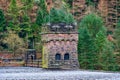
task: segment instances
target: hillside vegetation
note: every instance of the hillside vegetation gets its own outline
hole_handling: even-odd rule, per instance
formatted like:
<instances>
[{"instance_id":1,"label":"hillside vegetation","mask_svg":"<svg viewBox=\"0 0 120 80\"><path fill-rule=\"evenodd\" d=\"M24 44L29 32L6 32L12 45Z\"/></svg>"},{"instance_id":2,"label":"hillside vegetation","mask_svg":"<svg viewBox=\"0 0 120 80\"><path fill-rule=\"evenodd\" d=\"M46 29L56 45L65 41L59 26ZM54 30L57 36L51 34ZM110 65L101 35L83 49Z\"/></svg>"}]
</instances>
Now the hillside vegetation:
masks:
<instances>
[{"instance_id":1,"label":"hillside vegetation","mask_svg":"<svg viewBox=\"0 0 120 80\"><path fill-rule=\"evenodd\" d=\"M79 37L78 46L78 51L80 66L80 68L87 69L106 70L116 71L120 71L120 25L120 21L118 21L115 29L112 35L110 33L106 33L108 32L107 24L106 26L104 19L99 12L93 7L96 7L97 3L93 3L93 0L86 0L86 5L84 6L87 6L85 13L82 18L78 19L77 19L75 14L73 14L73 3L72 5L73 0L53 0L52 7L51 6L46 4L48 3L44 0L10 0L7 2L8 6L4 8L2 6L0 9L0 51L12 51L12 52L17 54L17 52L21 51L25 52L25 49L30 49L34 48L38 51L36 52L41 52L42 48L41 37L40 35L42 26L48 23L56 23L63 22L67 24L73 23L77 22L78 26ZM62 4L58 5L57 1ZM6 0L3 0L3 4L4 2Z\"/></svg>"}]
</instances>

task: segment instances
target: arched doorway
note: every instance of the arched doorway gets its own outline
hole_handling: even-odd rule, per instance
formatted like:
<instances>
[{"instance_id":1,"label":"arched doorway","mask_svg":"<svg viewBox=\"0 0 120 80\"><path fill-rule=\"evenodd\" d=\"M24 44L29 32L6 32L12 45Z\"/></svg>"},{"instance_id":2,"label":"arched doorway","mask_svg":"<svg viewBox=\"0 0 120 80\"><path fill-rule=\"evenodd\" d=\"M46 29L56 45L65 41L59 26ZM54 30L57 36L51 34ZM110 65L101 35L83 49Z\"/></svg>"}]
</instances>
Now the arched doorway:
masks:
<instances>
[{"instance_id":1,"label":"arched doorway","mask_svg":"<svg viewBox=\"0 0 120 80\"><path fill-rule=\"evenodd\" d=\"M33 55L29 55L30 58L29 59L33 61L35 58L35 56Z\"/></svg>"},{"instance_id":2,"label":"arched doorway","mask_svg":"<svg viewBox=\"0 0 120 80\"><path fill-rule=\"evenodd\" d=\"M55 56L55 60L61 60L61 54L59 53L58 52Z\"/></svg>"},{"instance_id":3,"label":"arched doorway","mask_svg":"<svg viewBox=\"0 0 120 80\"><path fill-rule=\"evenodd\" d=\"M69 60L69 53L65 53L64 56L64 60Z\"/></svg>"}]
</instances>

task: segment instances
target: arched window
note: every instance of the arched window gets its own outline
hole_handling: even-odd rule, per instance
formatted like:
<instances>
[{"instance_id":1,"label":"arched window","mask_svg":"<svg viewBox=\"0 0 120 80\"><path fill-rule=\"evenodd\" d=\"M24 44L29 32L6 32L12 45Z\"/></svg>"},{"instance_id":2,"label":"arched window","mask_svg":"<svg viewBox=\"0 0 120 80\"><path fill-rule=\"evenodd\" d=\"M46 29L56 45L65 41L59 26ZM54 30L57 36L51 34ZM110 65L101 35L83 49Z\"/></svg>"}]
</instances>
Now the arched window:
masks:
<instances>
[{"instance_id":1,"label":"arched window","mask_svg":"<svg viewBox=\"0 0 120 80\"><path fill-rule=\"evenodd\" d=\"M69 60L69 53L66 53L64 56L64 60Z\"/></svg>"},{"instance_id":2,"label":"arched window","mask_svg":"<svg viewBox=\"0 0 120 80\"><path fill-rule=\"evenodd\" d=\"M61 60L61 54L57 53L55 56L55 60Z\"/></svg>"}]
</instances>

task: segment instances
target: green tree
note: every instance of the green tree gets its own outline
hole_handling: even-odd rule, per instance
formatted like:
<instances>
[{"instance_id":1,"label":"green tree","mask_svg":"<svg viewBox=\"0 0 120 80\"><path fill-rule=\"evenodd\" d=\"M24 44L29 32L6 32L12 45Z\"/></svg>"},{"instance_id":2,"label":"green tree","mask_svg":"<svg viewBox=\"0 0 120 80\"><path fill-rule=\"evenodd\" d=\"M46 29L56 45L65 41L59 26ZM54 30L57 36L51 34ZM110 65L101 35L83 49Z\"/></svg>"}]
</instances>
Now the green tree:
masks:
<instances>
[{"instance_id":1,"label":"green tree","mask_svg":"<svg viewBox=\"0 0 120 80\"><path fill-rule=\"evenodd\" d=\"M106 35L104 32L105 31L100 30L96 35L95 42L96 50L98 53L102 53L104 50L106 46L106 40L107 42Z\"/></svg>"},{"instance_id":2,"label":"green tree","mask_svg":"<svg viewBox=\"0 0 120 80\"><path fill-rule=\"evenodd\" d=\"M116 28L114 34L116 47L117 51L119 51L120 53L120 20L119 20Z\"/></svg>"},{"instance_id":3,"label":"green tree","mask_svg":"<svg viewBox=\"0 0 120 80\"><path fill-rule=\"evenodd\" d=\"M95 49L94 51L95 47L94 49L95 45L94 47L94 42L89 33L87 28L82 28L82 26L79 30L79 34L78 49L79 57L80 67L84 69L95 69L95 66L97 62L97 55L95 53Z\"/></svg>"},{"instance_id":4,"label":"green tree","mask_svg":"<svg viewBox=\"0 0 120 80\"><path fill-rule=\"evenodd\" d=\"M45 15L43 10L39 10L37 14L36 23L38 25L41 27L44 23L45 20L44 20L46 16L46 13Z\"/></svg>"},{"instance_id":5,"label":"green tree","mask_svg":"<svg viewBox=\"0 0 120 80\"><path fill-rule=\"evenodd\" d=\"M8 10L7 17L8 15L8 21L7 19L9 26L8 24L9 29L15 30L15 31L19 29L19 22L18 18L19 14L19 8L18 8L16 0L11 0L10 2L10 6Z\"/></svg>"},{"instance_id":6,"label":"green tree","mask_svg":"<svg viewBox=\"0 0 120 80\"><path fill-rule=\"evenodd\" d=\"M21 0L21 1L23 5L21 8L24 12L24 14L27 14L29 10L33 7L34 3L34 0Z\"/></svg>"},{"instance_id":7,"label":"green tree","mask_svg":"<svg viewBox=\"0 0 120 80\"><path fill-rule=\"evenodd\" d=\"M38 9L36 21L36 24L40 26L40 27L44 24L45 20L44 21L45 18L48 14L47 8L45 0L38 0L38 4L37 2L39 8Z\"/></svg>"},{"instance_id":8,"label":"green tree","mask_svg":"<svg viewBox=\"0 0 120 80\"><path fill-rule=\"evenodd\" d=\"M103 33L105 32L101 31L97 33L95 41L96 51L96 52L98 55L98 63L97 61L98 64L97 65L98 69L109 70L115 71L118 70L118 65L117 65L115 56L114 51L114 46L112 42L111 44L111 42L107 40L106 36L107 35Z\"/></svg>"},{"instance_id":9,"label":"green tree","mask_svg":"<svg viewBox=\"0 0 120 80\"><path fill-rule=\"evenodd\" d=\"M6 29L6 21L5 16L2 9L0 9L0 43L1 47L0 45L0 50L2 50L7 47L6 44L3 43L4 37L5 37Z\"/></svg>"},{"instance_id":10,"label":"green tree","mask_svg":"<svg viewBox=\"0 0 120 80\"><path fill-rule=\"evenodd\" d=\"M10 3L10 5L8 9L7 16L7 25L8 23L7 28L9 32L9 30L16 31L16 35L17 34L21 31L20 25L21 21L20 22L21 18L21 14L20 16L21 9L19 4L18 6L17 0L11 0Z\"/></svg>"},{"instance_id":11,"label":"green tree","mask_svg":"<svg viewBox=\"0 0 120 80\"><path fill-rule=\"evenodd\" d=\"M79 26L82 27L87 27L88 30L91 36L91 37L95 38L97 33L102 29L104 25L103 26L103 22L102 18L93 13L86 15L81 22Z\"/></svg>"},{"instance_id":12,"label":"green tree","mask_svg":"<svg viewBox=\"0 0 120 80\"><path fill-rule=\"evenodd\" d=\"M88 45L91 43L88 43L89 41L86 41L87 39L88 38L88 40L91 39L93 43L92 44L93 46L95 46L94 50L96 50L96 44L98 43L97 47L99 47L97 49L99 49L100 47L103 47L103 43L104 43L106 37L105 35L107 35L105 34L106 31L105 30L104 26L103 26L103 21L102 21L102 18L99 17L99 16L96 15L96 14L92 13L85 16L82 21L80 22L80 24L79 24L79 29L80 31L79 32L83 34L79 34L79 36L81 35L81 36L84 35L83 37L85 37L85 33L82 33L82 32L84 32L84 29L87 29L85 30L87 35L89 35L90 36L85 38L86 40L82 40L85 41L86 45L88 47ZM81 43L80 41L79 42L78 44L81 43L81 45L85 46L84 44L82 44L83 42ZM89 50L90 52L93 48L91 50ZM81 38L79 40L81 40ZM100 39L101 41L99 41ZM101 51L100 49L99 51ZM91 48L91 47L90 48ZM86 48L85 48L86 49ZM81 50L80 50L81 51ZM84 51L85 51L85 50Z\"/></svg>"},{"instance_id":13,"label":"green tree","mask_svg":"<svg viewBox=\"0 0 120 80\"><path fill-rule=\"evenodd\" d=\"M116 28L113 35L114 35L115 40L114 41L116 50L115 51L117 52L116 56L118 65L120 65L119 58L120 60L120 18L117 24ZM119 67L119 69L120 69L120 68Z\"/></svg>"},{"instance_id":14,"label":"green tree","mask_svg":"<svg viewBox=\"0 0 120 80\"><path fill-rule=\"evenodd\" d=\"M78 48L78 53L80 53L87 52L85 53L92 51L93 50L92 47L93 43L93 39L91 38L87 28L82 28L82 26L79 30L79 35ZM89 44L91 45L88 45Z\"/></svg>"},{"instance_id":15,"label":"green tree","mask_svg":"<svg viewBox=\"0 0 120 80\"><path fill-rule=\"evenodd\" d=\"M39 9L45 10L44 11L46 12L47 11L47 7L46 2L45 0L38 0L37 5L38 3Z\"/></svg>"},{"instance_id":16,"label":"green tree","mask_svg":"<svg viewBox=\"0 0 120 80\"><path fill-rule=\"evenodd\" d=\"M33 48L34 38L35 40L34 33L35 35L34 30L35 30L37 26L33 24L36 24L33 22L32 24L30 17L29 12L30 14L30 11L34 5L34 0L21 0L21 1L23 5L23 6L20 7L20 10L22 13L21 19L22 17L21 21L20 26L21 31L19 32L19 36L23 38L24 38L27 43L28 48Z\"/></svg>"},{"instance_id":17,"label":"green tree","mask_svg":"<svg viewBox=\"0 0 120 80\"><path fill-rule=\"evenodd\" d=\"M4 11L0 9L0 32L3 32L5 29L6 28L5 23L5 17L3 12Z\"/></svg>"},{"instance_id":18,"label":"green tree","mask_svg":"<svg viewBox=\"0 0 120 80\"><path fill-rule=\"evenodd\" d=\"M85 16L81 22L79 26L80 26L79 29L79 37L78 48L80 64L83 67L81 68L89 69L110 70L114 71L119 69L118 65L116 64L116 60L115 56L113 52L114 52L113 47L114 47L111 42L108 41L106 35L106 30L104 26L103 27L103 22L101 18L94 14L90 14L86 16Z\"/></svg>"},{"instance_id":19,"label":"green tree","mask_svg":"<svg viewBox=\"0 0 120 80\"><path fill-rule=\"evenodd\" d=\"M53 8L50 10L50 13L48 14L48 16L46 16L46 21L50 22L50 23L62 23L63 22L67 24L72 24L73 23L76 22L72 14L61 8L61 9L56 9L56 8ZM47 22L46 23L47 23Z\"/></svg>"},{"instance_id":20,"label":"green tree","mask_svg":"<svg viewBox=\"0 0 120 80\"><path fill-rule=\"evenodd\" d=\"M34 31L36 32L37 30L36 37L37 35L36 39L37 45L35 47L37 51L41 52L42 50L41 36L39 33L41 33L41 28L43 25L44 24L47 22L48 22L49 18L46 18L46 17L48 14L47 8L45 0L39 0L37 1L38 9L38 10L36 18L36 22L35 22L37 25L36 29L38 29Z\"/></svg>"},{"instance_id":21,"label":"green tree","mask_svg":"<svg viewBox=\"0 0 120 80\"><path fill-rule=\"evenodd\" d=\"M105 45L106 45L105 49L101 55L101 62L103 69L102 67L103 70L112 71L119 71L120 69L119 65L117 63L116 55L114 53L113 45L114 47L113 43L112 43L107 40Z\"/></svg>"}]
</instances>

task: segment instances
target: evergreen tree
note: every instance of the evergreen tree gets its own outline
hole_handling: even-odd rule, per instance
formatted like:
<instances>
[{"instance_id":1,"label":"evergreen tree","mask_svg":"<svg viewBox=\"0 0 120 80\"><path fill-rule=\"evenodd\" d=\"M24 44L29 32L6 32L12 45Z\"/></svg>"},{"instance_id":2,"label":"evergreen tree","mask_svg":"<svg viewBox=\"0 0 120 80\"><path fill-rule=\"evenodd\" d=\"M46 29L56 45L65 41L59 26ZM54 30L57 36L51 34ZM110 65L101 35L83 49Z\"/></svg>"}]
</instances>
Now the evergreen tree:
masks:
<instances>
[{"instance_id":1,"label":"evergreen tree","mask_svg":"<svg viewBox=\"0 0 120 80\"><path fill-rule=\"evenodd\" d=\"M117 49L120 53L120 20L119 20L116 28L114 34L116 46Z\"/></svg>"},{"instance_id":2,"label":"evergreen tree","mask_svg":"<svg viewBox=\"0 0 120 80\"><path fill-rule=\"evenodd\" d=\"M13 24L16 25L17 25L18 21L17 17L20 15L18 13L19 11L16 0L11 0L10 5L8 12L8 14L12 19Z\"/></svg>"},{"instance_id":3,"label":"evergreen tree","mask_svg":"<svg viewBox=\"0 0 120 80\"><path fill-rule=\"evenodd\" d=\"M19 15L19 8L17 4L17 1L15 0L11 0L10 3L10 5L8 9L7 16L7 21L8 25L7 29L12 30L18 32L20 31L19 23L20 25L20 23L18 19Z\"/></svg>"},{"instance_id":4,"label":"evergreen tree","mask_svg":"<svg viewBox=\"0 0 120 80\"><path fill-rule=\"evenodd\" d=\"M39 24L37 25L42 26L44 24L44 20L46 16L47 15L45 15L43 10L39 10L37 14L36 24Z\"/></svg>"},{"instance_id":5,"label":"evergreen tree","mask_svg":"<svg viewBox=\"0 0 120 80\"><path fill-rule=\"evenodd\" d=\"M78 26L83 27L87 27L88 30L91 36L91 37L95 38L97 33L103 28L103 22L102 18L93 13L86 15L80 23L80 25Z\"/></svg>"},{"instance_id":6,"label":"evergreen tree","mask_svg":"<svg viewBox=\"0 0 120 80\"><path fill-rule=\"evenodd\" d=\"M39 51L41 52L42 50L41 35L38 33L41 33L41 28L45 22L49 22L45 20L49 20L49 18L46 19L46 17L48 14L47 8L45 0L39 0L37 1L38 9L38 10L36 18L36 22L35 23L39 26L35 28L39 29L37 30L38 32L36 40L39 44L40 43L38 46ZM36 31L35 30L35 32L36 32ZM36 46L36 48L37 48L37 47Z\"/></svg>"},{"instance_id":7,"label":"evergreen tree","mask_svg":"<svg viewBox=\"0 0 120 80\"><path fill-rule=\"evenodd\" d=\"M111 42L107 40L106 36L107 35L103 33L105 32L101 31L97 33L95 41L96 51L96 52L98 55L98 63L97 61L98 64L97 65L98 69L106 70L110 70L114 71L118 70L118 65L117 65L115 56L114 51L114 47L113 49L114 46Z\"/></svg>"},{"instance_id":8,"label":"evergreen tree","mask_svg":"<svg viewBox=\"0 0 120 80\"><path fill-rule=\"evenodd\" d=\"M36 20L36 24L40 26L41 28L42 24L44 24L45 20L44 21L45 18L48 14L47 8L45 0L39 0L38 3L38 7L39 7Z\"/></svg>"},{"instance_id":9,"label":"evergreen tree","mask_svg":"<svg viewBox=\"0 0 120 80\"><path fill-rule=\"evenodd\" d=\"M86 16L85 16L81 22L79 26L80 26L79 29L79 39L78 46L79 58L80 66L85 69L89 69L110 70L114 71L119 69L118 65L116 64L116 60L115 56L113 52L114 52L112 43L109 42L106 37L106 31L104 25L103 27L103 22L101 18L94 14L90 14Z\"/></svg>"},{"instance_id":10,"label":"evergreen tree","mask_svg":"<svg viewBox=\"0 0 120 80\"><path fill-rule=\"evenodd\" d=\"M105 48L103 52L100 56L101 56L101 62L98 62L102 64L102 68L103 70L112 71L120 71L120 69L119 64L118 66L116 59L117 61L116 56L114 53L113 45L114 47L113 43L112 43L107 40L105 44L106 47Z\"/></svg>"},{"instance_id":11,"label":"evergreen tree","mask_svg":"<svg viewBox=\"0 0 120 80\"><path fill-rule=\"evenodd\" d=\"M106 33L105 35L104 31L100 30L96 35L95 42L96 50L98 53L102 53L104 50L106 46L106 39L107 41L106 37Z\"/></svg>"},{"instance_id":12,"label":"evergreen tree","mask_svg":"<svg viewBox=\"0 0 120 80\"><path fill-rule=\"evenodd\" d=\"M4 11L0 9L0 32L3 32L5 29L5 17L3 12Z\"/></svg>"},{"instance_id":13,"label":"evergreen tree","mask_svg":"<svg viewBox=\"0 0 120 80\"><path fill-rule=\"evenodd\" d=\"M35 35L34 30L35 29L37 28L33 28L38 26L34 25L36 23L32 23L30 17L29 13L32 8L34 4L34 0L21 0L21 1L23 5L24 6L20 6L22 7L20 8L22 13L22 17L21 15L22 20L20 24L20 27L21 31L19 32L19 36L25 39L27 43L28 48L33 48L33 46L34 42L33 42L35 38L35 37L34 33Z\"/></svg>"},{"instance_id":14,"label":"evergreen tree","mask_svg":"<svg viewBox=\"0 0 120 80\"><path fill-rule=\"evenodd\" d=\"M6 44L3 43L3 40L5 36L6 28L6 22L5 17L3 12L4 11L0 9L0 43L1 47L0 45L0 50L2 50L7 47Z\"/></svg>"},{"instance_id":15,"label":"evergreen tree","mask_svg":"<svg viewBox=\"0 0 120 80\"><path fill-rule=\"evenodd\" d=\"M80 28L79 31L79 35L78 48L78 53L89 52L93 49L92 48L91 46L94 44L92 42L93 42L92 38L91 38L87 28ZM92 43L92 45L90 44ZM89 44L91 45L88 45ZM87 49L87 50L86 51L86 49Z\"/></svg>"},{"instance_id":16,"label":"evergreen tree","mask_svg":"<svg viewBox=\"0 0 120 80\"><path fill-rule=\"evenodd\" d=\"M120 56L120 18L117 24L116 28L114 32L114 36L115 40L114 40L116 51L117 52L118 52L116 55L116 57L117 61L116 61L118 64L119 66L120 62L119 63ZM120 68L119 69L120 71Z\"/></svg>"},{"instance_id":17,"label":"evergreen tree","mask_svg":"<svg viewBox=\"0 0 120 80\"><path fill-rule=\"evenodd\" d=\"M21 8L22 8L25 14L27 14L29 10L33 7L34 1L35 0L21 0L21 1L23 5Z\"/></svg>"},{"instance_id":18,"label":"evergreen tree","mask_svg":"<svg viewBox=\"0 0 120 80\"><path fill-rule=\"evenodd\" d=\"M97 60L97 54L96 56L95 52L94 48L95 49L94 47L94 43L92 42L94 42L92 38L91 38L87 28L80 28L79 30L79 34L78 49L79 57L80 67L84 69L95 69L95 66L97 62L96 58Z\"/></svg>"}]
</instances>

